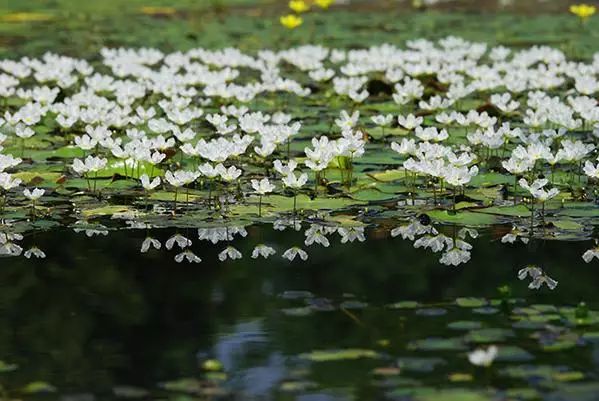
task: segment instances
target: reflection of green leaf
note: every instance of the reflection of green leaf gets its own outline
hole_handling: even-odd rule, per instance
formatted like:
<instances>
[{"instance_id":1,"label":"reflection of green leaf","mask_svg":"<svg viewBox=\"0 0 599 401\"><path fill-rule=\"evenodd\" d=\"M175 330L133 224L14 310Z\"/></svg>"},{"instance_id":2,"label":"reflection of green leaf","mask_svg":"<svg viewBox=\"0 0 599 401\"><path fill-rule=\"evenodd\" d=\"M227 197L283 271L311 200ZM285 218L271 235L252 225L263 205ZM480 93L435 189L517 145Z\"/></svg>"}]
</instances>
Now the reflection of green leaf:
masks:
<instances>
[{"instance_id":1,"label":"reflection of green leaf","mask_svg":"<svg viewBox=\"0 0 599 401\"><path fill-rule=\"evenodd\" d=\"M415 401L437 401L441 400L446 401L491 401L495 399L495 395L489 392L479 391L474 390L457 388L449 389L437 389L429 387L424 387L420 388L400 388L391 392L390 397L405 398L409 396L409 399Z\"/></svg>"},{"instance_id":2,"label":"reflection of green leaf","mask_svg":"<svg viewBox=\"0 0 599 401\"><path fill-rule=\"evenodd\" d=\"M430 357L405 357L397 359L397 366L402 370L420 372L432 372L437 366L446 364L446 361L440 358Z\"/></svg>"},{"instance_id":3,"label":"reflection of green leaf","mask_svg":"<svg viewBox=\"0 0 599 401\"><path fill-rule=\"evenodd\" d=\"M457 298L455 302L458 306L466 308L475 308L485 306L489 303L488 302L487 300L483 298L475 298L469 297L471 298Z\"/></svg>"},{"instance_id":4,"label":"reflection of green leaf","mask_svg":"<svg viewBox=\"0 0 599 401\"><path fill-rule=\"evenodd\" d=\"M10 372L16 370L18 367L18 365L14 364L10 364L0 360L0 373Z\"/></svg>"},{"instance_id":5,"label":"reflection of green leaf","mask_svg":"<svg viewBox=\"0 0 599 401\"><path fill-rule=\"evenodd\" d=\"M341 349L339 350L318 350L307 353L300 354L299 357L302 358L317 362L335 361L346 360L351 360L365 358L378 358L379 354L375 351L364 349Z\"/></svg>"},{"instance_id":6,"label":"reflection of green leaf","mask_svg":"<svg viewBox=\"0 0 599 401\"><path fill-rule=\"evenodd\" d=\"M479 329L482 327L482 323L477 321L455 321L457 322L453 322L449 323L447 327L451 329L458 330L468 330Z\"/></svg>"},{"instance_id":7,"label":"reflection of green leaf","mask_svg":"<svg viewBox=\"0 0 599 401\"><path fill-rule=\"evenodd\" d=\"M408 344L408 349L412 350L433 351L462 351L467 349L462 338L426 338L428 339L417 340L413 341Z\"/></svg>"},{"instance_id":8,"label":"reflection of green leaf","mask_svg":"<svg viewBox=\"0 0 599 401\"><path fill-rule=\"evenodd\" d=\"M56 391L56 388L52 385L46 382L40 381L36 381L28 384L22 389L23 393L29 394L48 393L52 393Z\"/></svg>"},{"instance_id":9,"label":"reflection of green leaf","mask_svg":"<svg viewBox=\"0 0 599 401\"><path fill-rule=\"evenodd\" d=\"M199 380L192 378L182 378L177 380L161 383L160 386L166 390L169 391L188 393L199 393L202 388L202 384Z\"/></svg>"},{"instance_id":10,"label":"reflection of green leaf","mask_svg":"<svg viewBox=\"0 0 599 401\"><path fill-rule=\"evenodd\" d=\"M568 382L581 380L585 378L585 377L584 373L578 371L575 371L571 372L559 372L554 374L553 377L556 381L561 382Z\"/></svg>"},{"instance_id":11,"label":"reflection of green leaf","mask_svg":"<svg viewBox=\"0 0 599 401\"><path fill-rule=\"evenodd\" d=\"M415 301L402 301L392 304L388 305L389 308L396 309L413 309L417 308L421 306L421 304Z\"/></svg>"},{"instance_id":12,"label":"reflection of green leaf","mask_svg":"<svg viewBox=\"0 0 599 401\"><path fill-rule=\"evenodd\" d=\"M477 343L494 343L501 342L505 340L509 337L514 337L514 332L508 329L498 328L484 328L470 331L465 337L466 341L469 341Z\"/></svg>"},{"instance_id":13,"label":"reflection of green leaf","mask_svg":"<svg viewBox=\"0 0 599 401\"><path fill-rule=\"evenodd\" d=\"M526 362L534 359L534 356L525 350L517 346L511 345L501 345L498 352L497 361L514 362Z\"/></svg>"}]
</instances>

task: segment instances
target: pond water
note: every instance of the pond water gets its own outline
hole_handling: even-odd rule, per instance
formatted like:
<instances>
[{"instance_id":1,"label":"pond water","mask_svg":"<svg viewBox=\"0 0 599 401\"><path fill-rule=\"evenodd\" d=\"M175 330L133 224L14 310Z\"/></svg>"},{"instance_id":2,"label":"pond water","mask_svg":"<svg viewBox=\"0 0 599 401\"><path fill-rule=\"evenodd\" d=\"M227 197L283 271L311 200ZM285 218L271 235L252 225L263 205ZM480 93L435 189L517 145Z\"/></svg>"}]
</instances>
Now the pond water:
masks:
<instances>
[{"instance_id":1,"label":"pond water","mask_svg":"<svg viewBox=\"0 0 599 401\"><path fill-rule=\"evenodd\" d=\"M46 252L46 259L2 258L0 301L2 384L6 390L24 389L38 397L77 400L135 398L148 399L191 399L330 400L381 399L415 400L592 399L599 387L596 341L599 337L599 321L596 266L582 262L581 256L593 241L550 241L533 239L527 244L503 244L500 240L510 227L479 229L477 239L466 238L471 247L471 260L456 267L439 264L439 254L414 247L414 241L393 236L385 223L366 230L352 242L329 230L325 235L331 245L304 245L314 226L303 224L300 229L279 231L264 225L223 229L83 230L61 229L26 235L19 245L26 249L34 245ZM529 280L518 280L518 271L532 262L559 283L555 288L528 289ZM499 345L499 356L490 368L470 365L467 352L492 344ZM202 263L177 263L173 258L181 251L176 243L170 251L164 248L175 233L192 240L190 248ZM308 260L287 260L280 255L294 245L308 252ZM267 259L250 257L257 244L266 244L278 252ZM230 245L242 254L242 259L221 261L217 254ZM142 242L150 235L163 245L140 254ZM438 226L437 230L450 236L458 228Z\"/></svg>"},{"instance_id":2,"label":"pond water","mask_svg":"<svg viewBox=\"0 0 599 401\"><path fill-rule=\"evenodd\" d=\"M351 401L356 400L425 401L591 401L599 399L599 207L599 51L599 19L570 8L574 1L443 0L433 1L348 0L292 14L287 1L223 0L104 0L100 2L9 0L0 7L0 363L0 400L110 401L127 399L180 401L213 400ZM283 24L291 16L299 26Z\"/></svg>"}]
</instances>

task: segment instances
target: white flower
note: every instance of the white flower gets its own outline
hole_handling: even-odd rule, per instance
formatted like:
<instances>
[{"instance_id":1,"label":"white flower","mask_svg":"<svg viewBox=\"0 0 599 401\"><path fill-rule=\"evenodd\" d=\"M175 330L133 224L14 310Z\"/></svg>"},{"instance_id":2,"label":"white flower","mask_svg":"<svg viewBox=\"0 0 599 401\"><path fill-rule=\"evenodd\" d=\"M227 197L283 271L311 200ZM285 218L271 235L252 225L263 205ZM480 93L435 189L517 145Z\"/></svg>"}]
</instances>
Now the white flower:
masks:
<instances>
[{"instance_id":1,"label":"white flower","mask_svg":"<svg viewBox=\"0 0 599 401\"><path fill-rule=\"evenodd\" d=\"M40 198L44 195L45 191L46 190L42 189L34 188L31 192L30 190L26 188L23 192L24 196L28 199L34 201L38 200Z\"/></svg>"},{"instance_id":2,"label":"white flower","mask_svg":"<svg viewBox=\"0 0 599 401\"><path fill-rule=\"evenodd\" d=\"M278 159L273 162L273 166L276 171L280 174L284 176L286 176L293 172L297 167L297 162L294 160L289 160L289 161L286 166L279 160Z\"/></svg>"},{"instance_id":3,"label":"white flower","mask_svg":"<svg viewBox=\"0 0 599 401\"><path fill-rule=\"evenodd\" d=\"M586 175L592 178L599 179L599 163L596 165L589 161L586 161L584 165L584 171Z\"/></svg>"},{"instance_id":4,"label":"white flower","mask_svg":"<svg viewBox=\"0 0 599 401\"><path fill-rule=\"evenodd\" d=\"M393 116L390 114L386 115L380 115L372 116L371 119L373 123L379 126L385 127L389 125L393 119Z\"/></svg>"},{"instance_id":5,"label":"white flower","mask_svg":"<svg viewBox=\"0 0 599 401\"><path fill-rule=\"evenodd\" d=\"M73 170L79 174L84 174L90 172L96 172L106 167L108 160L100 157L88 156L83 162L79 159L74 159L72 164Z\"/></svg>"},{"instance_id":6,"label":"white flower","mask_svg":"<svg viewBox=\"0 0 599 401\"><path fill-rule=\"evenodd\" d=\"M218 257L221 262L226 260L228 258L232 260L234 260L242 258L242 255L238 250L231 246L229 246L219 253Z\"/></svg>"},{"instance_id":7,"label":"white flower","mask_svg":"<svg viewBox=\"0 0 599 401\"><path fill-rule=\"evenodd\" d=\"M23 139L27 139L30 138L35 135L35 131L33 131L30 127L20 124L15 127L15 134L19 137Z\"/></svg>"},{"instance_id":8,"label":"white flower","mask_svg":"<svg viewBox=\"0 0 599 401\"><path fill-rule=\"evenodd\" d=\"M148 175L147 174L143 174L140 178L141 183L143 188L148 191L150 191L154 189L160 185L161 181L160 177L155 177L151 182Z\"/></svg>"},{"instance_id":9,"label":"white flower","mask_svg":"<svg viewBox=\"0 0 599 401\"><path fill-rule=\"evenodd\" d=\"M11 175L8 173L1 172L3 173L0 173L0 187L6 191L10 191L9 190L18 186L21 184L22 180L17 178L13 179Z\"/></svg>"},{"instance_id":10,"label":"white flower","mask_svg":"<svg viewBox=\"0 0 599 401\"><path fill-rule=\"evenodd\" d=\"M223 164L219 164L215 167L220 176L224 181L229 182L236 180L242 174L242 170L241 170L234 166L230 166L229 168L225 168Z\"/></svg>"},{"instance_id":11,"label":"white flower","mask_svg":"<svg viewBox=\"0 0 599 401\"><path fill-rule=\"evenodd\" d=\"M12 155L8 155L2 154L0 152L0 172L2 172L6 170L7 169L18 166L22 161L22 159L13 157Z\"/></svg>"},{"instance_id":12,"label":"white flower","mask_svg":"<svg viewBox=\"0 0 599 401\"><path fill-rule=\"evenodd\" d=\"M287 249L282 255L282 257L288 259L289 261L293 261L297 255L298 256L299 256L301 260L305 261L308 259L308 255L305 251L298 247L294 247Z\"/></svg>"},{"instance_id":13,"label":"white flower","mask_svg":"<svg viewBox=\"0 0 599 401\"><path fill-rule=\"evenodd\" d=\"M414 114L410 114L406 116L398 116L397 119L398 123L403 127L408 130L412 130L416 128L420 127L424 120L423 117L416 117Z\"/></svg>"},{"instance_id":14,"label":"white flower","mask_svg":"<svg viewBox=\"0 0 599 401\"><path fill-rule=\"evenodd\" d=\"M487 367L491 365L496 358L498 354L498 348L495 346L491 346L485 350L486 349L476 349L475 351L468 353L468 359L470 363L476 366L480 366Z\"/></svg>"},{"instance_id":15,"label":"white flower","mask_svg":"<svg viewBox=\"0 0 599 401\"><path fill-rule=\"evenodd\" d=\"M271 247L261 244L259 245L258 245L253 249L251 257L256 260L259 256L261 256L265 259L277 253L276 252L273 247Z\"/></svg>"},{"instance_id":16,"label":"white flower","mask_svg":"<svg viewBox=\"0 0 599 401\"><path fill-rule=\"evenodd\" d=\"M265 195L272 192L275 188L275 186L269 182L268 178L264 178L260 181L253 179L251 182L252 187L257 194L261 195Z\"/></svg>"},{"instance_id":17,"label":"white flower","mask_svg":"<svg viewBox=\"0 0 599 401\"><path fill-rule=\"evenodd\" d=\"M286 187L292 188L294 189L298 189L305 185L307 181L308 177L306 173L303 173L298 176L294 175L296 174L292 172L290 172L287 176L283 177L282 181Z\"/></svg>"},{"instance_id":18,"label":"white flower","mask_svg":"<svg viewBox=\"0 0 599 401\"><path fill-rule=\"evenodd\" d=\"M542 203L556 196L559 192L558 188L553 188L548 191L543 188L549 181L546 179L537 179L531 184L528 183L526 179L522 178L518 182L520 186L529 191L534 198L539 199Z\"/></svg>"},{"instance_id":19,"label":"white flower","mask_svg":"<svg viewBox=\"0 0 599 401\"><path fill-rule=\"evenodd\" d=\"M196 180L198 176L197 173L189 171L181 170L177 170L173 172L169 171L165 172L165 178L167 182L171 185L175 187L180 187L188 184Z\"/></svg>"},{"instance_id":20,"label":"white flower","mask_svg":"<svg viewBox=\"0 0 599 401\"><path fill-rule=\"evenodd\" d=\"M219 174L218 170L210 164L208 163L204 163L198 167L199 172L204 176L211 179L217 177Z\"/></svg>"},{"instance_id":21,"label":"white flower","mask_svg":"<svg viewBox=\"0 0 599 401\"><path fill-rule=\"evenodd\" d=\"M356 126L360 115L359 111L355 111L351 116L343 109L340 113L340 118L335 119L335 124L343 130L348 128L350 129Z\"/></svg>"}]
</instances>

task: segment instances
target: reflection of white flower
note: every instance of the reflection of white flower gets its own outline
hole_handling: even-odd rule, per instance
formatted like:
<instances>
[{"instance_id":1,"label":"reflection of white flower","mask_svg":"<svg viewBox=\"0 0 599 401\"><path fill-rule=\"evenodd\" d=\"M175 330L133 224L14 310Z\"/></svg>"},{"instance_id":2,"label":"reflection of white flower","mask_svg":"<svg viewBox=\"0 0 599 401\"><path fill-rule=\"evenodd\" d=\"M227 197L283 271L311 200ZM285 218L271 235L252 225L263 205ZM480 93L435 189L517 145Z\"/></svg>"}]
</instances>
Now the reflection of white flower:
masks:
<instances>
[{"instance_id":1,"label":"reflection of white flower","mask_svg":"<svg viewBox=\"0 0 599 401\"><path fill-rule=\"evenodd\" d=\"M98 224L89 227L85 221L76 221L73 231L77 233L84 232L86 236L90 238L94 236L108 236L108 231L105 226ZM78 228L82 226L82 228Z\"/></svg>"},{"instance_id":2,"label":"reflection of white flower","mask_svg":"<svg viewBox=\"0 0 599 401\"><path fill-rule=\"evenodd\" d=\"M457 266L460 264L465 263L469 261L471 257L471 253L467 250L463 250L456 247L445 252L440 259L439 262L445 265L450 265Z\"/></svg>"},{"instance_id":3,"label":"reflection of white flower","mask_svg":"<svg viewBox=\"0 0 599 401\"><path fill-rule=\"evenodd\" d=\"M473 239L475 239L477 238L479 234L477 230L470 228L465 228L467 227L460 229L458 232L458 237L464 239L467 237L465 236L469 236Z\"/></svg>"},{"instance_id":4,"label":"reflection of white flower","mask_svg":"<svg viewBox=\"0 0 599 401\"><path fill-rule=\"evenodd\" d=\"M244 227L218 227L214 228L198 228L198 238L201 240L207 240L215 244L221 241L232 241L235 235L239 235L242 237L247 237L247 232Z\"/></svg>"},{"instance_id":5,"label":"reflection of white flower","mask_svg":"<svg viewBox=\"0 0 599 401\"><path fill-rule=\"evenodd\" d=\"M541 269L538 267L533 265L529 265L519 270L517 275L519 279L519 280L523 280L528 276L533 279L534 279L543 273Z\"/></svg>"},{"instance_id":6,"label":"reflection of white flower","mask_svg":"<svg viewBox=\"0 0 599 401\"><path fill-rule=\"evenodd\" d=\"M593 258L597 258L599 261L599 247L591 249L590 249L585 252L582 256L583 260L587 263L589 263L591 262Z\"/></svg>"},{"instance_id":7,"label":"reflection of white flower","mask_svg":"<svg viewBox=\"0 0 599 401\"><path fill-rule=\"evenodd\" d=\"M291 219L287 220L276 220L273 224L273 229L279 231L284 231L287 227L291 227L292 228L296 231L300 231L301 229L301 221L296 219Z\"/></svg>"},{"instance_id":8,"label":"reflection of white flower","mask_svg":"<svg viewBox=\"0 0 599 401\"><path fill-rule=\"evenodd\" d=\"M251 257L256 260L259 256L261 256L266 259L270 256L274 255L276 252L273 248L266 245L262 244L258 245L253 249Z\"/></svg>"},{"instance_id":9,"label":"reflection of white flower","mask_svg":"<svg viewBox=\"0 0 599 401\"><path fill-rule=\"evenodd\" d=\"M551 290L555 289L557 287L558 283L557 281L551 278L544 273L534 278L534 280L529 284L528 288L531 289L540 289L540 288L544 283Z\"/></svg>"},{"instance_id":10,"label":"reflection of white flower","mask_svg":"<svg viewBox=\"0 0 599 401\"><path fill-rule=\"evenodd\" d=\"M18 233L4 232L0 232L0 244L5 244L8 242L16 241L20 241L23 239L23 235L22 235Z\"/></svg>"},{"instance_id":11,"label":"reflection of white flower","mask_svg":"<svg viewBox=\"0 0 599 401\"><path fill-rule=\"evenodd\" d=\"M242 258L242 254L232 246L228 246L228 247L223 250L223 251L219 253L218 257L220 261L224 261L228 258L232 260L234 260Z\"/></svg>"},{"instance_id":12,"label":"reflection of white flower","mask_svg":"<svg viewBox=\"0 0 599 401\"><path fill-rule=\"evenodd\" d=\"M529 240L529 238L525 236L526 232L526 231L519 228L515 226L512 228L512 232L506 234L501 238L501 242L504 243L508 243L512 244L519 239L522 243L527 244L528 244Z\"/></svg>"},{"instance_id":13,"label":"reflection of white flower","mask_svg":"<svg viewBox=\"0 0 599 401\"><path fill-rule=\"evenodd\" d=\"M1 244L0 247L0 255L9 256L19 256L22 252L23 248L13 242L6 242Z\"/></svg>"},{"instance_id":14,"label":"reflection of white flower","mask_svg":"<svg viewBox=\"0 0 599 401\"><path fill-rule=\"evenodd\" d=\"M200 263L202 260L191 251L189 250L185 250L184 252L180 253L175 256L175 262L180 263L185 259L190 263Z\"/></svg>"},{"instance_id":15,"label":"reflection of white flower","mask_svg":"<svg viewBox=\"0 0 599 401\"><path fill-rule=\"evenodd\" d=\"M308 260L308 255L305 251L298 247L292 247L285 251L282 255L282 256L290 261L293 261L298 254L300 258L304 261Z\"/></svg>"},{"instance_id":16,"label":"reflection of white flower","mask_svg":"<svg viewBox=\"0 0 599 401\"><path fill-rule=\"evenodd\" d=\"M434 252L438 252L442 251L445 247L446 244L449 248L452 244L452 239L442 234L434 236L427 235L420 238L414 242L414 248L423 248L425 249L430 248Z\"/></svg>"},{"instance_id":17,"label":"reflection of white flower","mask_svg":"<svg viewBox=\"0 0 599 401\"><path fill-rule=\"evenodd\" d=\"M558 282L547 275L542 269L534 265L530 265L518 271L518 279L523 280L529 277L533 280L529 284L528 289L539 289L545 284L551 290L555 289L558 284Z\"/></svg>"},{"instance_id":18,"label":"reflection of white flower","mask_svg":"<svg viewBox=\"0 0 599 401\"><path fill-rule=\"evenodd\" d=\"M34 246L32 247L26 251L25 250L24 256L29 259L30 258L33 256L37 258L45 258L46 256L46 254L36 246Z\"/></svg>"},{"instance_id":19,"label":"reflection of white flower","mask_svg":"<svg viewBox=\"0 0 599 401\"><path fill-rule=\"evenodd\" d=\"M316 224L312 224L309 229L305 233L306 237L305 242L305 246L309 246L315 243L317 243L325 247L329 247L330 243L325 233L324 227Z\"/></svg>"},{"instance_id":20,"label":"reflection of white flower","mask_svg":"<svg viewBox=\"0 0 599 401\"><path fill-rule=\"evenodd\" d=\"M353 242L357 239L360 243L361 242L365 241L364 227L339 227L337 231L341 237L341 243Z\"/></svg>"},{"instance_id":21,"label":"reflection of white flower","mask_svg":"<svg viewBox=\"0 0 599 401\"><path fill-rule=\"evenodd\" d=\"M175 243L182 249L192 245L192 241L183 236L179 234L175 234L166 241L165 246L167 250L171 250L173 247Z\"/></svg>"},{"instance_id":22,"label":"reflection of white flower","mask_svg":"<svg viewBox=\"0 0 599 401\"><path fill-rule=\"evenodd\" d=\"M140 252L142 253L146 253L150 248L151 245L154 249L159 250L161 247L161 243L157 240L153 238L149 237L148 237L143 241Z\"/></svg>"},{"instance_id":23,"label":"reflection of white flower","mask_svg":"<svg viewBox=\"0 0 599 401\"><path fill-rule=\"evenodd\" d=\"M495 346L491 346L485 350L486 349L478 349L472 352L468 353L468 359L470 363L476 366L482 366L486 367L490 366L498 355L498 348Z\"/></svg>"},{"instance_id":24,"label":"reflection of white flower","mask_svg":"<svg viewBox=\"0 0 599 401\"><path fill-rule=\"evenodd\" d=\"M401 236L403 240L408 239L413 241L417 235L427 234L429 233L435 235L438 233L431 225L422 225L418 220L414 219L410 224L401 226L393 229L391 232L391 236L394 237Z\"/></svg>"}]
</instances>

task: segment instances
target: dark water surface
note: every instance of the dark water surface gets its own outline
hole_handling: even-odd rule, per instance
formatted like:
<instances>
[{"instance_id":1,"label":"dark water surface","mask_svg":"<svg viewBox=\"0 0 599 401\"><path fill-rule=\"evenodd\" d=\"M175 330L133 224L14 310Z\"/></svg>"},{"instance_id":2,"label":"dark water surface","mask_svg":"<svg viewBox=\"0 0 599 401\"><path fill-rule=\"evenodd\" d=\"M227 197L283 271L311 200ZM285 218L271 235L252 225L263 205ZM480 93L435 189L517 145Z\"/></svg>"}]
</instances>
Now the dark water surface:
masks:
<instances>
[{"instance_id":1,"label":"dark water surface","mask_svg":"<svg viewBox=\"0 0 599 401\"><path fill-rule=\"evenodd\" d=\"M501 244L504 228L481 230L478 239L470 240L472 260L455 268L439 264L439 254L413 247L412 241L391 237L386 229L366 230L366 241L341 244L338 233L329 235L330 247L304 245L305 231L275 231L269 226L247 227L247 237L216 243L198 239L197 229L163 229L150 232L163 246L141 255L139 247L148 234L147 230L122 230L94 235L63 229L27 236L21 242L24 249L34 244L47 253L47 259L2 258L0 273L0 359L19 367L0 376L4 387L17 391L33 381L43 381L57 390L49 396L108 399L137 396L154 399L224 398L229 399L299 399L303 400L398 399L428 400L426 391L459 389L487 399L506 399L504 389L533 387L536 397L555 397L554 391L565 388L554 371L516 378L501 371L517 365L549 366L583 374L573 382L595 383L599 359L592 344L599 320L591 308L585 322L573 320L573 308L583 300L590 308L599 304L597 263L584 264L581 256L593 241L567 242L533 240L528 244ZM529 357L506 358L487 369L469 365L466 352L489 343L520 347ZM560 284L554 289L529 290L527 281L518 280L517 271L531 262L538 265ZM165 250L165 241L177 232L192 240L191 250L203 260L200 264L178 263L173 260L179 249ZM250 258L253 247L261 243L272 246L278 253L267 260ZM280 254L295 245L309 252L307 261L283 259ZM219 262L217 255L230 244L243 254L242 260ZM320 355L308 353L341 349L364 353L363 357ZM509 286L511 293L501 305L499 286ZM473 305L457 306L455 299L474 296ZM482 323L462 328L450 324L464 321ZM447 380L457 372L470 380ZM451 344L439 344L438 338L453 339ZM564 350L544 349L558 343ZM523 317L525 328L514 326ZM477 332L474 328L503 329ZM416 306L402 301L420 301ZM437 342L422 344L430 338Z\"/></svg>"}]
</instances>

